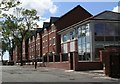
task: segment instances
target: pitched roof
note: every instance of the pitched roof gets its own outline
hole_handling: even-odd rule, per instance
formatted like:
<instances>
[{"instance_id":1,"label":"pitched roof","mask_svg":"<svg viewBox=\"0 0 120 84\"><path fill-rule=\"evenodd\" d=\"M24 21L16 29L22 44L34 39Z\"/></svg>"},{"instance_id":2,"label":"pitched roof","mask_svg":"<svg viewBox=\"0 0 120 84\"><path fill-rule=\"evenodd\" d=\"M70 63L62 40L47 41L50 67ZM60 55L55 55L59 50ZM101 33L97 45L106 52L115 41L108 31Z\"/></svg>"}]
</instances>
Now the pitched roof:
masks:
<instances>
[{"instance_id":1,"label":"pitched roof","mask_svg":"<svg viewBox=\"0 0 120 84\"><path fill-rule=\"evenodd\" d=\"M92 16L83 20L76 23L70 26L69 26L62 30L57 33L59 33L72 27L73 26L83 23L90 20L103 20L116 21L120 21L120 13L111 11L106 11L108 10L104 11L94 16ZM106 18L107 14L109 17ZM112 16L112 18L110 14L114 15ZM115 19L115 17L116 17L116 18Z\"/></svg>"},{"instance_id":2,"label":"pitched roof","mask_svg":"<svg viewBox=\"0 0 120 84\"><path fill-rule=\"evenodd\" d=\"M43 25L43 29L46 28L48 28L50 24L50 22L44 22Z\"/></svg>"},{"instance_id":3,"label":"pitched roof","mask_svg":"<svg viewBox=\"0 0 120 84\"><path fill-rule=\"evenodd\" d=\"M88 20L120 20L120 13L106 10L94 16L87 18L80 22L84 22ZM111 15L112 13L113 17ZM106 17L107 16L109 17ZM116 17L116 18L115 19L115 17Z\"/></svg>"},{"instance_id":4,"label":"pitched roof","mask_svg":"<svg viewBox=\"0 0 120 84\"><path fill-rule=\"evenodd\" d=\"M50 20L50 24L51 24L57 21L58 19L59 21L59 17L51 17Z\"/></svg>"},{"instance_id":5,"label":"pitched roof","mask_svg":"<svg viewBox=\"0 0 120 84\"><path fill-rule=\"evenodd\" d=\"M64 28L76 23L83 20L84 19L85 19L92 16L93 15L89 13L89 12L79 5L77 6L65 14L59 18L60 19L56 21L55 24L58 30L58 31Z\"/></svg>"},{"instance_id":6,"label":"pitched roof","mask_svg":"<svg viewBox=\"0 0 120 84\"><path fill-rule=\"evenodd\" d=\"M36 32L39 33L42 31L42 28L37 28Z\"/></svg>"}]
</instances>

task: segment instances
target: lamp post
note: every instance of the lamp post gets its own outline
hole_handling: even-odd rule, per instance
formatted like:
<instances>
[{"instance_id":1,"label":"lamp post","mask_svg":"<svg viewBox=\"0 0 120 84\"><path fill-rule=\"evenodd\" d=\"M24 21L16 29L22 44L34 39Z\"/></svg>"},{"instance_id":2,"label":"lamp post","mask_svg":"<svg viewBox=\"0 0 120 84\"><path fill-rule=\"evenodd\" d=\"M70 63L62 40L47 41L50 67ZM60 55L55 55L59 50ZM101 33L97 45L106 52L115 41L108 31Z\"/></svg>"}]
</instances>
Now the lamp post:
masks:
<instances>
[{"instance_id":1,"label":"lamp post","mask_svg":"<svg viewBox=\"0 0 120 84\"><path fill-rule=\"evenodd\" d=\"M35 70L37 67L37 61L36 57L37 59L36 54L36 31L37 31L35 27L35 43L34 41L35 45L35 54L34 52L35 58Z\"/></svg>"}]
</instances>

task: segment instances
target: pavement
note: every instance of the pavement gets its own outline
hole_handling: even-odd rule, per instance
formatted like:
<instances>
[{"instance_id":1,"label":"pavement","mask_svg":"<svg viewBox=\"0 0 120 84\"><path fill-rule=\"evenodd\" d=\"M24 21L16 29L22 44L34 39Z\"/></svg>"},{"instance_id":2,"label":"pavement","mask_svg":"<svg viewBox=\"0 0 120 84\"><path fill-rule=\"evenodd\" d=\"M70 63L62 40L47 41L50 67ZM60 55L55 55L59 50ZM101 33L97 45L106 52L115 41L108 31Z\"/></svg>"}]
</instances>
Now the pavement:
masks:
<instances>
[{"instance_id":1,"label":"pavement","mask_svg":"<svg viewBox=\"0 0 120 84\"><path fill-rule=\"evenodd\" d=\"M68 73L73 73L80 74L87 75L91 76L96 79L99 78L103 79L116 81L120 80L120 78L112 78L105 75L103 70L95 70L81 71L68 70L56 68L42 67L38 67L37 70L41 70L42 69L50 71L62 71ZM30 65L24 65L26 66L22 66L22 68L34 68L34 65L28 66Z\"/></svg>"},{"instance_id":2,"label":"pavement","mask_svg":"<svg viewBox=\"0 0 120 84\"><path fill-rule=\"evenodd\" d=\"M67 73L74 73L78 74L76 73L80 74L89 75L94 77L95 78L100 78L105 79L114 80L115 81L120 79L118 78L112 78L105 75L103 70L92 70L84 71L80 71L68 70L55 68L43 67L38 67L38 71L40 69L50 70L54 70L57 71L61 70ZM28 66L30 65L24 65L26 66L22 66L22 68L34 68L34 65Z\"/></svg>"},{"instance_id":3,"label":"pavement","mask_svg":"<svg viewBox=\"0 0 120 84\"><path fill-rule=\"evenodd\" d=\"M112 78L108 77L104 75L102 70L98 70L86 71L78 71L68 70L53 68L43 67L39 67L36 69L33 68L35 67L30 65L28 66L22 66L16 65L18 66L2 66L2 80L0 81L5 82L97 82L97 84L100 83L106 83L108 84L108 82L112 84L118 84L120 81L120 79Z\"/></svg>"}]
</instances>

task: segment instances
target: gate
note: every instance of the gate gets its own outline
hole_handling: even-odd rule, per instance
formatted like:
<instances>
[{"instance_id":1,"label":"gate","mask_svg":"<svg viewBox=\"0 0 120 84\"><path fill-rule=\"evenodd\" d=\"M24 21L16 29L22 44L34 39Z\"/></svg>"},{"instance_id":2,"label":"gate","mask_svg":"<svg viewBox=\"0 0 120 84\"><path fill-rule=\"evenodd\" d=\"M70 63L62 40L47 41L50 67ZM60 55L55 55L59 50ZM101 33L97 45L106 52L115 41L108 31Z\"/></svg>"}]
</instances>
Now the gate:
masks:
<instances>
[{"instance_id":1,"label":"gate","mask_svg":"<svg viewBox=\"0 0 120 84\"><path fill-rule=\"evenodd\" d=\"M120 78L120 54L116 52L117 53L113 52L115 53L111 53L110 58L110 77Z\"/></svg>"},{"instance_id":2,"label":"gate","mask_svg":"<svg viewBox=\"0 0 120 84\"><path fill-rule=\"evenodd\" d=\"M120 78L120 46L108 46L104 48L106 49L105 50L101 50L100 53L100 60L103 64L104 67L103 68L106 75L114 78Z\"/></svg>"}]
</instances>

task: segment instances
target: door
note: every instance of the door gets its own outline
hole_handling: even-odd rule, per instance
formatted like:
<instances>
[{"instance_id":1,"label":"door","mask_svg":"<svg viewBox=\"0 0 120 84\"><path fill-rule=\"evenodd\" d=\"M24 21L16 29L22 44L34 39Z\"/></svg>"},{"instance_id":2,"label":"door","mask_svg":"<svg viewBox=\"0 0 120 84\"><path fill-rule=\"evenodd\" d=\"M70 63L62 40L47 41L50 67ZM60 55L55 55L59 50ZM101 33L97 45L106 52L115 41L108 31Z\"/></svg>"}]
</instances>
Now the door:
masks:
<instances>
[{"instance_id":1,"label":"door","mask_svg":"<svg viewBox=\"0 0 120 84\"><path fill-rule=\"evenodd\" d=\"M70 52L70 69L73 70L73 54L74 53Z\"/></svg>"}]
</instances>

